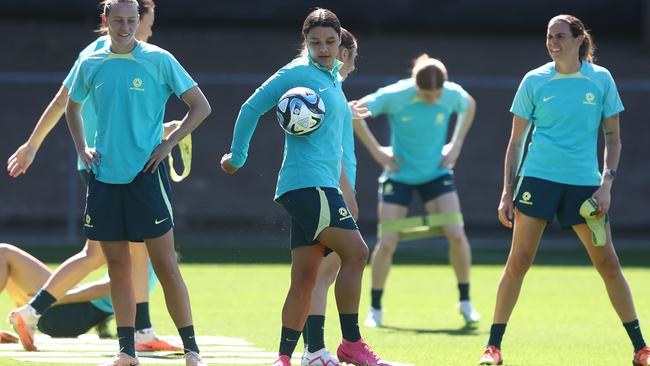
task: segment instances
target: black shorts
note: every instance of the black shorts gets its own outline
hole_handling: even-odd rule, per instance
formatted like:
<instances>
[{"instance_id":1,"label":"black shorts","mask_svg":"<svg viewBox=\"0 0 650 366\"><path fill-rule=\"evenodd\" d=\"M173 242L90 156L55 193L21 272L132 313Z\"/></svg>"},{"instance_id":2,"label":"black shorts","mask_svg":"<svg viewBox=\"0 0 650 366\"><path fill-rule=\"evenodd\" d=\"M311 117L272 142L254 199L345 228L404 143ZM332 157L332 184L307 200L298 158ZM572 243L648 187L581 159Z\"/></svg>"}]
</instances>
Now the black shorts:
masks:
<instances>
[{"instance_id":1,"label":"black shorts","mask_svg":"<svg viewBox=\"0 0 650 366\"><path fill-rule=\"evenodd\" d=\"M342 196L336 188L329 188L311 187L290 191L285 193L275 200L288 212L291 217L290 249L302 246L313 245L318 242L316 238L325 227L335 227L352 230L359 230L345 203Z\"/></svg>"},{"instance_id":2,"label":"black shorts","mask_svg":"<svg viewBox=\"0 0 650 366\"><path fill-rule=\"evenodd\" d=\"M440 196L445 193L456 191L453 176L448 173L431 181L416 185L406 184L389 179L379 185L379 201L409 207L413 191L417 190L424 204Z\"/></svg>"},{"instance_id":3,"label":"black shorts","mask_svg":"<svg viewBox=\"0 0 650 366\"><path fill-rule=\"evenodd\" d=\"M73 338L85 333L102 321L112 315L101 310L89 302L82 302L60 305L56 305L49 308L39 319L37 326L42 333L55 337Z\"/></svg>"},{"instance_id":4,"label":"black shorts","mask_svg":"<svg viewBox=\"0 0 650 366\"><path fill-rule=\"evenodd\" d=\"M574 225L580 224L584 224L585 220L580 216L579 211L581 204L593 194L598 188L598 186L583 186L564 184L533 177L520 177L514 201L515 207L521 212L528 216L541 219L551 222L556 215L561 228L569 228Z\"/></svg>"},{"instance_id":5,"label":"black shorts","mask_svg":"<svg viewBox=\"0 0 650 366\"><path fill-rule=\"evenodd\" d=\"M164 163L160 164L155 172L140 172L129 184L108 184L96 180L94 175L90 174L83 222L85 234L89 239L99 241L141 241L148 238L156 238L168 232L173 226L173 214L171 204L171 191Z\"/></svg>"}]
</instances>

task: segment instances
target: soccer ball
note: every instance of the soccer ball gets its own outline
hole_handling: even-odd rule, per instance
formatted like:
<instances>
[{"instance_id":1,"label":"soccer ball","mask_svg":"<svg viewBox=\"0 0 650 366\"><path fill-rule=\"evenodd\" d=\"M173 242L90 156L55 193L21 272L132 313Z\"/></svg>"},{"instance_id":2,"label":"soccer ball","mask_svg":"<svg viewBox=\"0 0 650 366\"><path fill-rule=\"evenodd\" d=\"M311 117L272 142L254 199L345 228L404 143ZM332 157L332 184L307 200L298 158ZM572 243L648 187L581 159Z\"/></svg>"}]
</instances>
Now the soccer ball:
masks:
<instances>
[{"instance_id":1,"label":"soccer ball","mask_svg":"<svg viewBox=\"0 0 650 366\"><path fill-rule=\"evenodd\" d=\"M305 87L297 87L289 90L281 97L277 105L276 114L279 124L288 134L296 136L305 136L310 134L317 130L321 125L325 116L325 107L321 97L312 90Z\"/></svg>"}]
</instances>

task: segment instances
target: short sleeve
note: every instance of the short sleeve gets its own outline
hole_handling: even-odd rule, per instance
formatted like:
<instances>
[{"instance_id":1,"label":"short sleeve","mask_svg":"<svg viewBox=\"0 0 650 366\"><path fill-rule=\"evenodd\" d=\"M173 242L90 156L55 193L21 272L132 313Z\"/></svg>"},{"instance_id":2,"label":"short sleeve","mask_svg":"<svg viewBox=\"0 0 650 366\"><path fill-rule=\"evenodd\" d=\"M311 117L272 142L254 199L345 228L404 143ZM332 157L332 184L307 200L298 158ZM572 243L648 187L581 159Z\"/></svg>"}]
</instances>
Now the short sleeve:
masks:
<instances>
[{"instance_id":1,"label":"short sleeve","mask_svg":"<svg viewBox=\"0 0 650 366\"><path fill-rule=\"evenodd\" d=\"M80 63L80 58L78 58L75 62L73 66L70 70L63 82L62 85L68 89L71 89L73 84L74 78L78 70Z\"/></svg>"},{"instance_id":2,"label":"short sleeve","mask_svg":"<svg viewBox=\"0 0 650 366\"><path fill-rule=\"evenodd\" d=\"M386 87L379 89L375 92L365 97L364 98L366 106L373 116L374 117L378 116L382 114L389 114L389 105L390 95Z\"/></svg>"},{"instance_id":3,"label":"short sleeve","mask_svg":"<svg viewBox=\"0 0 650 366\"><path fill-rule=\"evenodd\" d=\"M163 68L163 79L172 91L175 94L179 97L184 93L197 85L197 84L188 73L172 55L165 52Z\"/></svg>"},{"instance_id":4,"label":"short sleeve","mask_svg":"<svg viewBox=\"0 0 650 366\"><path fill-rule=\"evenodd\" d=\"M614 80L610 73L606 71L604 81L603 110L602 118L607 118L622 112L624 108Z\"/></svg>"},{"instance_id":5,"label":"short sleeve","mask_svg":"<svg viewBox=\"0 0 650 366\"><path fill-rule=\"evenodd\" d=\"M469 102L469 95L461 86L456 84L456 90L452 104L452 109L455 113L459 114L464 113L467 109Z\"/></svg>"},{"instance_id":6,"label":"short sleeve","mask_svg":"<svg viewBox=\"0 0 650 366\"><path fill-rule=\"evenodd\" d=\"M70 89L69 94L69 98L74 102L79 104L83 103L88 96L90 92L88 77L89 71L89 64L86 62L80 62L78 69L73 78Z\"/></svg>"},{"instance_id":7,"label":"short sleeve","mask_svg":"<svg viewBox=\"0 0 650 366\"><path fill-rule=\"evenodd\" d=\"M510 112L523 118L529 120L532 118L534 111L533 94L531 78L527 75L520 84L515 96L511 107Z\"/></svg>"}]
</instances>

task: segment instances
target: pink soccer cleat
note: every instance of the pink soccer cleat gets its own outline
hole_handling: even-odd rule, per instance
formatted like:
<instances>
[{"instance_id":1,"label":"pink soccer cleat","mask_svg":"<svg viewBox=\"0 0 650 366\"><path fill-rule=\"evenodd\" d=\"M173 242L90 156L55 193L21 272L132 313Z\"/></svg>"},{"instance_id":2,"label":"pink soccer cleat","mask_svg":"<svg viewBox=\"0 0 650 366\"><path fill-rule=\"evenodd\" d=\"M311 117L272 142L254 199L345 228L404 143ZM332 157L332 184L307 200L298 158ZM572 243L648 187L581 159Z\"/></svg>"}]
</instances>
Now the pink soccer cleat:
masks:
<instances>
[{"instance_id":1,"label":"pink soccer cleat","mask_svg":"<svg viewBox=\"0 0 650 366\"><path fill-rule=\"evenodd\" d=\"M291 366L291 361L289 356L285 355L280 355L276 361L271 365L274 366Z\"/></svg>"},{"instance_id":2,"label":"pink soccer cleat","mask_svg":"<svg viewBox=\"0 0 650 366\"><path fill-rule=\"evenodd\" d=\"M359 366L390 366L390 364L380 359L365 342L362 338L355 342L351 342L343 339L337 350L337 354L339 361Z\"/></svg>"}]
</instances>

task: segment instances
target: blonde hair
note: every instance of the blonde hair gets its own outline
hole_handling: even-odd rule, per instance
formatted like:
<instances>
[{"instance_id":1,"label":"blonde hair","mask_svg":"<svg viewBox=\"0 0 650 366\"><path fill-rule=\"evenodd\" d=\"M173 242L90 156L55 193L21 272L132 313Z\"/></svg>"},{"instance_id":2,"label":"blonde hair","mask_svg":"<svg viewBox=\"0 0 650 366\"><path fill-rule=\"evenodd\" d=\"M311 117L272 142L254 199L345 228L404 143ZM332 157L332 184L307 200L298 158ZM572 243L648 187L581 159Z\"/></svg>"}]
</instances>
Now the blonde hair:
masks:
<instances>
[{"instance_id":1,"label":"blonde hair","mask_svg":"<svg viewBox=\"0 0 650 366\"><path fill-rule=\"evenodd\" d=\"M444 82L447 81L447 70L444 64L439 59L431 58L428 54L424 53L414 60L414 65L412 69L412 76L415 81L418 88L425 90L434 90L442 88Z\"/></svg>"}]
</instances>

